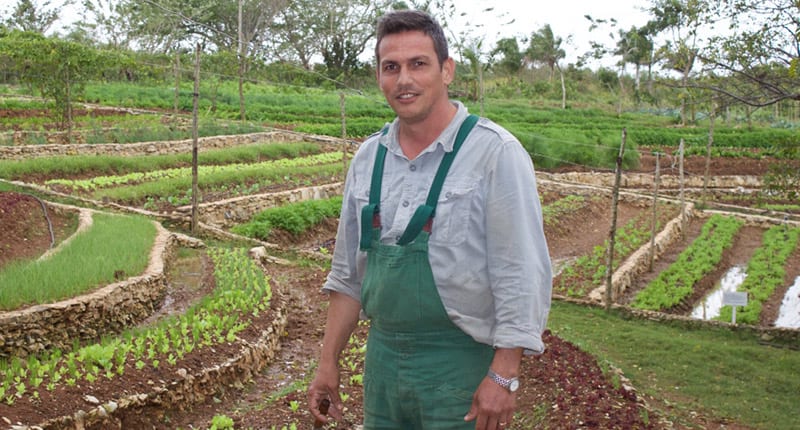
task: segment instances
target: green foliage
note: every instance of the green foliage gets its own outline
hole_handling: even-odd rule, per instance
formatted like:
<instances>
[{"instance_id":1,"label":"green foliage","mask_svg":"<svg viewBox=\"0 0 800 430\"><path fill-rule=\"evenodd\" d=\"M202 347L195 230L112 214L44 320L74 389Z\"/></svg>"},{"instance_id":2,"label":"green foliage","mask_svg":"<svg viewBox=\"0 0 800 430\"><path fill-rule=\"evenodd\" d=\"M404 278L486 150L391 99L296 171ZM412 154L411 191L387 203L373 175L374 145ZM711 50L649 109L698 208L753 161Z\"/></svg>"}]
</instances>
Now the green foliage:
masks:
<instances>
[{"instance_id":1,"label":"green foliage","mask_svg":"<svg viewBox=\"0 0 800 430\"><path fill-rule=\"evenodd\" d=\"M53 110L62 126L66 126L71 112L71 103L75 102L76 95L80 95L87 81L96 76L100 65L109 62L114 56L90 48L84 45L55 38L46 38L38 34L15 31L0 39L0 62L10 65L22 82L39 91L44 98L54 101Z\"/></svg>"},{"instance_id":2,"label":"green foliage","mask_svg":"<svg viewBox=\"0 0 800 430\"><path fill-rule=\"evenodd\" d=\"M785 225L778 225L770 228L764 234L762 244L755 252L748 263L746 271L747 276L737 290L748 292L748 304L737 311L737 322L745 324L758 324L763 303L773 294L776 289L783 285L785 272L784 266L797 245L800 237L800 228L790 228ZM732 316L732 306L724 306L720 311L719 320L730 321Z\"/></svg>"},{"instance_id":3,"label":"green foliage","mask_svg":"<svg viewBox=\"0 0 800 430\"><path fill-rule=\"evenodd\" d=\"M603 284L607 268L609 241L607 240L601 245L595 246L590 254L581 255L575 261L564 268L554 284L553 291L573 297L584 297L594 288ZM616 231L614 247L614 259L611 267L617 267L634 251L644 244L650 237L651 227L646 214L642 211L642 214L632 219Z\"/></svg>"},{"instance_id":4,"label":"green foliage","mask_svg":"<svg viewBox=\"0 0 800 430\"><path fill-rule=\"evenodd\" d=\"M47 303L71 297L100 285L115 282L115 274L123 273L129 276L134 276L143 272L149 261L150 250L155 239L156 229L151 220L140 217L94 214L92 227L88 231L78 234L62 248L46 259L13 263L0 271L0 309L9 310L27 304L36 304Z\"/></svg>"},{"instance_id":5,"label":"green foliage","mask_svg":"<svg viewBox=\"0 0 800 430\"><path fill-rule=\"evenodd\" d=\"M219 430L234 429L234 423L233 419L225 415L216 415L212 418L210 430Z\"/></svg>"},{"instance_id":6,"label":"green foliage","mask_svg":"<svg viewBox=\"0 0 800 430\"><path fill-rule=\"evenodd\" d=\"M93 178L78 181L66 180L58 181L64 185L80 188L94 189L99 184L105 182L124 183L129 181L119 178L138 173L143 177L145 172L191 166L192 155L188 153L177 154L127 157L123 156L73 156L38 158L32 158L21 160L0 160L0 178L16 180L31 175L44 175L48 177L78 176L93 175ZM288 143L263 143L199 152L199 163L206 165L218 165L238 163L251 163L300 157L321 153L322 149L319 144L307 142L292 142Z\"/></svg>"},{"instance_id":7,"label":"green foliage","mask_svg":"<svg viewBox=\"0 0 800 430\"><path fill-rule=\"evenodd\" d=\"M216 166L199 166L199 187L206 192L212 192L216 189L227 190L234 184L244 184L244 189L254 192L280 181L287 183L294 182L293 178L302 178L306 176L314 178L334 180L343 176L342 154L337 152L328 152L310 156L244 164L232 164ZM149 172L146 181L93 190L92 194L95 199L109 198L114 200L128 202L139 202L149 199L173 197L182 201L190 196L192 185L191 168L180 168ZM118 179L110 176L107 181L112 184Z\"/></svg>"},{"instance_id":8,"label":"green foliage","mask_svg":"<svg viewBox=\"0 0 800 430\"><path fill-rule=\"evenodd\" d=\"M23 396L37 397L35 389L45 381L48 392L57 386L65 383L70 387L85 379L90 384L99 377L111 379L124 373L129 360L138 370L148 365L158 368L163 360L173 367L179 358L199 347L210 347L222 343L231 343L237 340L237 334L249 326L253 318L268 308L271 297L270 285L259 266L249 257L245 249L209 248L208 253L214 264L215 288L213 292L189 308L184 314L167 317L154 326L144 326L81 348L76 344L73 351L66 353L56 350L38 357L31 357L25 363L15 357L9 362L0 359L0 393L3 401L10 405ZM218 424L223 425L228 421L221 417Z\"/></svg>"},{"instance_id":9,"label":"green foliage","mask_svg":"<svg viewBox=\"0 0 800 430\"><path fill-rule=\"evenodd\" d=\"M693 241L691 245L682 251L675 262L662 272L642 290L637 295L631 305L635 308L658 311L669 309L678 304L685 298L691 295L695 284L714 268L721 260L723 252L732 245L734 237L743 224L741 220L716 214L710 217L704 224L700 235Z\"/></svg>"},{"instance_id":10,"label":"green foliage","mask_svg":"<svg viewBox=\"0 0 800 430\"><path fill-rule=\"evenodd\" d=\"M255 215L250 222L233 227L232 231L238 234L263 240L267 240L272 229L277 228L297 236L327 218L335 218L339 216L342 203L342 196L322 200L308 200L268 209Z\"/></svg>"}]
</instances>

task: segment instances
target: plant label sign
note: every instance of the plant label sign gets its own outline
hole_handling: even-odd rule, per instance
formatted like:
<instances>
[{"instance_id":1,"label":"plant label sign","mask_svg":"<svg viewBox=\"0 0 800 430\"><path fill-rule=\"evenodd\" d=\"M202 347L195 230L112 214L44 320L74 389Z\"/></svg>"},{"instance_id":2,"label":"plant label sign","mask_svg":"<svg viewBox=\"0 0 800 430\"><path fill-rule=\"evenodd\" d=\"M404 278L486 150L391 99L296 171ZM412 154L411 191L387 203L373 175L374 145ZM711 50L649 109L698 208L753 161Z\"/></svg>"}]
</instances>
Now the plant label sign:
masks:
<instances>
[{"instance_id":1,"label":"plant label sign","mask_svg":"<svg viewBox=\"0 0 800 430\"><path fill-rule=\"evenodd\" d=\"M723 292L722 303L724 305L728 305L732 306L732 323L735 324L736 322L736 306L747 306L747 292L727 291Z\"/></svg>"}]
</instances>

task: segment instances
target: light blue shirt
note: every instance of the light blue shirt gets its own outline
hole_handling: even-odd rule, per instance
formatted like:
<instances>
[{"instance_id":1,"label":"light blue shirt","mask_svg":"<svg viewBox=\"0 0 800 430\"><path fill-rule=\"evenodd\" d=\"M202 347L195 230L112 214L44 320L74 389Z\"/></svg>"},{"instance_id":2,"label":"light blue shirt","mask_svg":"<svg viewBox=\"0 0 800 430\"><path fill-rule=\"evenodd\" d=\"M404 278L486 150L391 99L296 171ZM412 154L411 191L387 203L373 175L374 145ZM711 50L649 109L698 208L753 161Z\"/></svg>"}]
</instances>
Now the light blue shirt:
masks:
<instances>
[{"instance_id":1,"label":"light blue shirt","mask_svg":"<svg viewBox=\"0 0 800 430\"><path fill-rule=\"evenodd\" d=\"M438 291L448 315L455 324L477 341L499 348L523 347L528 353L539 353L545 349L541 338L550 308L552 277L550 259L544 234L542 214L531 158L515 137L506 130L487 119L481 118L470 133L454 160L439 197L429 242L429 259ZM343 204L331 269L323 290L340 292L360 301L360 291L367 264L366 253L359 250L361 208L368 204L373 165L378 144L387 147L380 204L382 243L394 243L401 236L417 207L423 204L444 153L452 150L459 126L469 113L461 102L454 102L459 111L437 140L411 161L405 156L397 140L398 120L390 124L387 134L374 134L362 144L352 160L346 180Z\"/></svg>"}]
</instances>

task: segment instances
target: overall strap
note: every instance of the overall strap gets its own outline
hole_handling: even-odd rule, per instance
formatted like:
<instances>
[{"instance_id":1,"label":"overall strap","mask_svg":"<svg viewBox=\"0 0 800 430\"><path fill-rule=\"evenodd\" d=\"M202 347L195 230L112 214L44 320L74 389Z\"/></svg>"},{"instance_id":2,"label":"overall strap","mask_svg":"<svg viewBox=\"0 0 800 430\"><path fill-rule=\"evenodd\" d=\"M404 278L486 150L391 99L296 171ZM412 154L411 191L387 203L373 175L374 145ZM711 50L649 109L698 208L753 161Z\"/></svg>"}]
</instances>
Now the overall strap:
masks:
<instances>
[{"instance_id":1,"label":"overall strap","mask_svg":"<svg viewBox=\"0 0 800 430\"><path fill-rule=\"evenodd\" d=\"M374 222L380 210L379 205L385 157L387 150L386 146L377 143L378 146L373 168L368 205L362 207L361 220L361 230L360 249L364 251L370 248L373 228L375 227ZM386 135L388 131L388 126L382 130L382 135Z\"/></svg>"},{"instance_id":2,"label":"overall strap","mask_svg":"<svg viewBox=\"0 0 800 430\"><path fill-rule=\"evenodd\" d=\"M398 240L398 245L405 245L412 242L422 230L426 223L435 216L435 210L441 190L449 170L457 153L479 118L477 115L471 114L464 120L459 129L452 151L445 154L440 164L428 194L425 204L418 207L401 237ZM363 243L363 223L362 221L362 245Z\"/></svg>"}]
</instances>

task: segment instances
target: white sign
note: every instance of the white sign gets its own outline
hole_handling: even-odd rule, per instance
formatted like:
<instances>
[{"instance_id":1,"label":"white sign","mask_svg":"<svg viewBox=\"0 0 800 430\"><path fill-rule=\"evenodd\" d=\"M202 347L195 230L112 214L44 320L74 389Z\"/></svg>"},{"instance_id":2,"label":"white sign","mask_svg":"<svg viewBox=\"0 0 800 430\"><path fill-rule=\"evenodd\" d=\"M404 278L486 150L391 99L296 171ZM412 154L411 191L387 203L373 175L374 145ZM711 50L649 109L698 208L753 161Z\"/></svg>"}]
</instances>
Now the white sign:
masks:
<instances>
[{"instance_id":1,"label":"white sign","mask_svg":"<svg viewBox=\"0 0 800 430\"><path fill-rule=\"evenodd\" d=\"M725 291L723 294L722 303L723 305L740 306L746 306L748 301L747 292Z\"/></svg>"},{"instance_id":2,"label":"white sign","mask_svg":"<svg viewBox=\"0 0 800 430\"><path fill-rule=\"evenodd\" d=\"M732 323L736 325L736 306L747 306L747 292L725 291L723 295L722 301L723 305L732 305Z\"/></svg>"}]
</instances>

